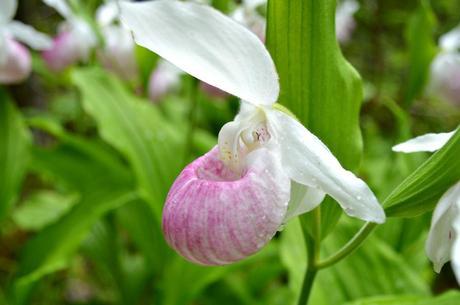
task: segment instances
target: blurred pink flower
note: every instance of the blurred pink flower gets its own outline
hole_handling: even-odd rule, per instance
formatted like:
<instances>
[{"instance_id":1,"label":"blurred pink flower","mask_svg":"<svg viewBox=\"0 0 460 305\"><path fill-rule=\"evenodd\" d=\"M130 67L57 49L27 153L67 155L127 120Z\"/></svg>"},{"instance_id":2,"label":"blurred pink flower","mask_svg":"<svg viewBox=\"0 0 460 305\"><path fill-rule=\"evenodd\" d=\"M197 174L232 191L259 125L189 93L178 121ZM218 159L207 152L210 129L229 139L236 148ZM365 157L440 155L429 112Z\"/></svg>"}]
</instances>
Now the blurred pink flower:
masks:
<instances>
[{"instance_id":1,"label":"blurred pink flower","mask_svg":"<svg viewBox=\"0 0 460 305\"><path fill-rule=\"evenodd\" d=\"M7 38L5 41L6 55L0 63L0 83L5 84L11 84L20 82L29 76L31 69L31 57L29 51L21 44L11 38Z\"/></svg>"},{"instance_id":2,"label":"blurred pink flower","mask_svg":"<svg viewBox=\"0 0 460 305\"><path fill-rule=\"evenodd\" d=\"M441 51L432 62L430 72L430 80L427 89L428 94L436 97L456 105L460 105L460 26L441 36L439 44Z\"/></svg>"},{"instance_id":3,"label":"blurred pink flower","mask_svg":"<svg viewBox=\"0 0 460 305\"><path fill-rule=\"evenodd\" d=\"M42 54L43 58L50 69L54 71L61 71L71 65L75 64L80 61L87 61L91 51L98 43L96 35L90 25L82 18L74 14L66 1L60 0L42 0L47 4L55 9L65 20L59 27L58 33L54 39L51 47L45 50Z\"/></svg>"},{"instance_id":4,"label":"blurred pink flower","mask_svg":"<svg viewBox=\"0 0 460 305\"><path fill-rule=\"evenodd\" d=\"M340 2L336 10L336 18L335 22L336 28L336 34L337 38L340 43L347 43L350 39L355 28L356 24L353 16L359 8L359 4L354 0L346 0L341 2Z\"/></svg>"},{"instance_id":5,"label":"blurred pink flower","mask_svg":"<svg viewBox=\"0 0 460 305\"><path fill-rule=\"evenodd\" d=\"M156 69L152 71L149 81L148 88L148 95L150 99L155 102L158 102L162 97L176 88L177 88L180 82L180 78L183 72L169 62L162 60L160 60L157 65Z\"/></svg>"},{"instance_id":6,"label":"blurred pink flower","mask_svg":"<svg viewBox=\"0 0 460 305\"><path fill-rule=\"evenodd\" d=\"M104 67L118 75L125 80L131 80L135 79L138 73L138 69L134 51L135 45L130 32L123 28L118 26L108 26L102 29L103 35L105 40L105 44L103 48L98 50L97 55Z\"/></svg>"}]
</instances>

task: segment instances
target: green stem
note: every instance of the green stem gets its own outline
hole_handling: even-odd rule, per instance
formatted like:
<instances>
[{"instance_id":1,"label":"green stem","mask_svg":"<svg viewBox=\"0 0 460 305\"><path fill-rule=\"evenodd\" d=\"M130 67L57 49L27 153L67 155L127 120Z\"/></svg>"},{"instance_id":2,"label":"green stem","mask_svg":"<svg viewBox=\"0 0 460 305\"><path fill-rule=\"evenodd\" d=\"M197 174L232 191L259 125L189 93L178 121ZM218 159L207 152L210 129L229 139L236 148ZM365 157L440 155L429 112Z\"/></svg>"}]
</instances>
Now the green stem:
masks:
<instances>
[{"instance_id":1,"label":"green stem","mask_svg":"<svg viewBox=\"0 0 460 305\"><path fill-rule=\"evenodd\" d=\"M193 77L190 78L189 97L190 101L189 116L189 126L186 138L185 155L185 163L188 163L188 157L192 154L193 148L193 138L196 126L196 116L198 101L198 87L199 81Z\"/></svg>"},{"instance_id":2,"label":"green stem","mask_svg":"<svg viewBox=\"0 0 460 305\"><path fill-rule=\"evenodd\" d=\"M303 231L303 235L305 240L307 252L307 267L302 286L301 290L301 294L298 300L298 305L307 305L312 289L315 278L318 270L316 266L316 263L320 256L321 228L321 219L320 208L316 208L312 213L314 214L314 223L312 228L312 232L308 232L308 221L307 217L303 216L300 217L301 225Z\"/></svg>"},{"instance_id":3,"label":"green stem","mask_svg":"<svg viewBox=\"0 0 460 305\"><path fill-rule=\"evenodd\" d=\"M330 266L338 262L356 250L369 235L374 229L377 225L376 223L372 223L368 222L363 226L353 238L338 251L336 253L320 262L317 263L316 266L319 270Z\"/></svg>"}]
</instances>

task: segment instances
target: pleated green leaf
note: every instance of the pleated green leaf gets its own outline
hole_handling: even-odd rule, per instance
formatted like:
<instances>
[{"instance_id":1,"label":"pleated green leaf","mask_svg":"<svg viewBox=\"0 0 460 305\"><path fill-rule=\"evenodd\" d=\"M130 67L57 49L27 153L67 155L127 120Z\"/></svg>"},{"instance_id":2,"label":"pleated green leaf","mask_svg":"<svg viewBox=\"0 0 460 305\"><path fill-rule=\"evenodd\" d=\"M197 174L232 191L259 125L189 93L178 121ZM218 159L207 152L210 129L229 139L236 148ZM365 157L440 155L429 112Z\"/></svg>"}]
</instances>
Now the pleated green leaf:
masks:
<instances>
[{"instance_id":1,"label":"pleated green leaf","mask_svg":"<svg viewBox=\"0 0 460 305\"><path fill-rule=\"evenodd\" d=\"M419 6L408 22L405 35L408 46L409 60L409 70L404 95L404 101L405 106L409 106L415 99L420 96L428 80L430 64L437 51L437 48L433 38L433 30L436 22L435 17L431 9L429 1L425 0L421 0Z\"/></svg>"},{"instance_id":2,"label":"pleated green leaf","mask_svg":"<svg viewBox=\"0 0 460 305\"><path fill-rule=\"evenodd\" d=\"M123 165L117 156L100 143L67 135L59 138L64 142L53 149L33 148L32 153L32 171L53 181L61 182L70 190L76 191L80 199L66 214L40 231L37 235L30 239L22 250L19 266L10 292L11 304L23 304L27 301L34 283L45 275L63 268L78 248L79 244L87 234L94 223L105 213L137 198L130 173Z\"/></svg>"},{"instance_id":3,"label":"pleated green leaf","mask_svg":"<svg viewBox=\"0 0 460 305\"><path fill-rule=\"evenodd\" d=\"M388 197L385 201L386 208L385 211L388 216L411 217L419 215L428 211L432 210L438 200L446 190L460 180L460 127L455 134L444 147L435 153L415 171L400 184Z\"/></svg>"},{"instance_id":4,"label":"pleated green leaf","mask_svg":"<svg viewBox=\"0 0 460 305\"><path fill-rule=\"evenodd\" d=\"M414 270L405 260L403 256L399 254L383 241L375 236L371 236L366 243L351 256L335 265L320 272L314 285L310 303L316 305L339 304L359 298L389 294L415 294L425 297L429 294L429 288L427 284L420 280L420 270ZM288 270L289 278L289 285L294 295L299 292L306 267L306 251L301 231L300 222L296 219L288 224L283 232L280 250L281 260ZM326 257L336 250L338 244L344 244L356 232L356 226L347 223L339 225L338 229L323 243L322 252ZM290 304L295 304L295 296ZM335 287L332 294L330 288Z\"/></svg>"},{"instance_id":5,"label":"pleated green leaf","mask_svg":"<svg viewBox=\"0 0 460 305\"><path fill-rule=\"evenodd\" d=\"M287 1L272 0L268 1L267 46L275 62L280 79L281 87L279 102L289 108L307 128L321 139L348 170L356 168L361 157L362 141L359 126L359 112L362 99L362 83L359 75L342 55L335 34L335 0L291 0ZM322 205L321 209L323 228L323 235L333 227L341 213L340 208L329 198Z\"/></svg>"},{"instance_id":6,"label":"pleated green leaf","mask_svg":"<svg viewBox=\"0 0 460 305\"><path fill-rule=\"evenodd\" d=\"M183 165L184 153L183 146L186 132L181 133L181 128L168 123L161 114L149 101L138 98L128 91L119 80L98 69L88 68L75 71L73 76L75 83L81 91L83 96L82 100L84 109L96 120L101 137L123 154L130 163L135 173L140 194L151 206L156 217L160 221L162 207L168 190Z\"/></svg>"},{"instance_id":7,"label":"pleated green leaf","mask_svg":"<svg viewBox=\"0 0 460 305\"><path fill-rule=\"evenodd\" d=\"M7 213L18 197L21 184L24 177L29 159L30 134L25 126L21 115L5 91L0 90L0 220L5 217Z\"/></svg>"}]
</instances>

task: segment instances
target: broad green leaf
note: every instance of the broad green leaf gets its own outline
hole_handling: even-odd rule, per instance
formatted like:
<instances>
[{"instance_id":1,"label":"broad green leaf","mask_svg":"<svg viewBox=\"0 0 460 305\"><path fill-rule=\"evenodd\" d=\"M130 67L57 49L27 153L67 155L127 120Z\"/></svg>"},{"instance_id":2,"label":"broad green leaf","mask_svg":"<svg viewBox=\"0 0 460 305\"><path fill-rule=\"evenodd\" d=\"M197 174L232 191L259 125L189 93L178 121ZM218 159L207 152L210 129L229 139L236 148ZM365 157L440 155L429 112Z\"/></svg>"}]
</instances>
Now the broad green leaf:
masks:
<instances>
[{"instance_id":1,"label":"broad green leaf","mask_svg":"<svg viewBox=\"0 0 460 305\"><path fill-rule=\"evenodd\" d=\"M460 180L460 127L455 134L443 148L436 152L399 185L385 200L386 207L385 211L388 216L399 217L411 217L419 215L432 209L438 200L447 189Z\"/></svg>"},{"instance_id":2,"label":"broad green leaf","mask_svg":"<svg viewBox=\"0 0 460 305\"><path fill-rule=\"evenodd\" d=\"M166 267L164 263L167 258L173 255L171 250L165 242L163 236L160 226L158 226L155 216L146 202L139 200L124 206L116 211L116 217L121 226L126 230L136 246L144 255L146 262L146 268L152 272L160 273Z\"/></svg>"},{"instance_id":3,"label":"broad green leaf","mask_svg":"<svg viewBox=\"0 0 460 305\"><path fill-rule=\"evenodd\" d=\"M46 227L27 243L22 252L18 269L16 273L12 288L12 303L19 304L26 302L31 288L38 279L47 274L65 267L69 259L73 255L91 227L99 218L107 212L137 198L137 194L133 190L132 179L130 173L121 163L117 156L110 152L101 144L68 135L61 137L63 143L52 149L36 148L32 150L32 170L38 174L53 178L57 181L62 181L71 190L78 192L81 199L72 209L57 221Z\"/></svg>"},{"instance_id":4,"label":"broad green leaf","mask_svg":"<svg viewBox=\"0 0 460 305\"><path fill-rule=\"evenodd\" d=\"M78 196L74 194L66 194L68 195L61 194L55 191L47 191L43 190L35 193L29 196L14 212L12 216L17 225L26 230L38 230L55 221L72 207L78 199Z\"/></svg>"},{"instance_id":5,"label":"broad green leaf","mask_svg":"<svg viewBox=\"0 0 460 305\"><path fill-rule=\"evenodd\" d=\"M30 136L26 128L21 115L18 109L14 105L6 92L0 89L0 220L4 218L16 200L19 194L21 184L24 177L29 159Z\"/></svg>"},{"instance_id":6,"label":"broad green leaf","mask_svg":"<svg viewBox=\"0 0 460 305\"><path fill-rule=\"evenodd\" d=\"M428 0L420 0L419 6L408 22L405 35L408 46L409 60L409 70L404 95L404 104L407 108L422 93L429 76L429 70L431 62L437 51L437 48L433 39L433 31L436 21L429 2Z\"/></svg>"},{"instance_id":7,"label":"broad green leaf","mask_svg":"<svg viewBox=\"0 0 460 305\"><path fill-rule=\"evenodd\" d=\"M346 259L327 269L321 270L314 285L310 303L315 305L330 304L342 304L347 301L368 296L388 294L419 294L425 297L429 292L429 288L420 278L418 271L412 269L403 258L384 242L375 236L371 236L362 247ZM282 240L280 250L281 259L289 271L289 286L295 294L299 293L306 265L306 252L299 220L295 219L288 224L282 234ZM322 248L322 253L326 256L336 250L337 245L345 243L353 234L356 230L356 226L346 223L340 225L334 234L325 241ZM334 294L329 290L334 286Z\"/></svg>"},{"instance_id":8,"label":"broad green leaf","mask_svg":"<svg viewBox=\"0 0 460 305\"><path fill-rule=\"evenodd\" d=\"M140 71L141 85L147 90L152 72L153 72L157 64L159 57L158 55L143 47L136 45L135 48L135 55L138 67Z\"/></svg>"},{"instance_id":9,"label":"broad green leaf","mask_svg":"<svg viewBox=\"0 0 460 305\"><path fill-rule=\"evenodd\" d=\"M400 295L390 296L383 296L370 298L359 300L352 302L344 304L347 305L457 305L460 301L460 292L456 291L450 291L438 296L429 298L425 297L415 296L404 296Z\"/></svg>"},{"instance_id":10,"label":"broad green leaf","mask_svg":"<svg viewBox=\"0 0 460 305\"><path fill-rule=\"evenodd\" d=\"M84 108L96 121L102 138L121 152L130 163L135 173L140 194L151 206L158 221L160 220L162 207L167 191L183 165L184 155L183 145L186 133L178 126L173 126L166 121L158 110L147 101L137 98L126 90L118 79L105 73L100 69L88 68L74 71L74 82L81 91L83 96L82 100Z\"/></svg>"},{"instance_id":11,"label":"broad green leaf","mask_svg":"<svg viewBox=\"0 0 460 305\"><path fill-rule=\"evenodd\" d=\"M362 99L362 83L359 75L342 55L336 39L334 22L335 10L335 0L295 0L283 1L269 0L268 4L267 43L268 48L274 60L280 78L281 90L279 102L291 110L307 128L321 139L331 150L346 168L356 168L360 159L362 146L359 124L359 112ZM323 236L332 229L341 213L341 209L328 198L328 204L322 204L321 211L323 227Z\"/></svg>"}]
</instances>

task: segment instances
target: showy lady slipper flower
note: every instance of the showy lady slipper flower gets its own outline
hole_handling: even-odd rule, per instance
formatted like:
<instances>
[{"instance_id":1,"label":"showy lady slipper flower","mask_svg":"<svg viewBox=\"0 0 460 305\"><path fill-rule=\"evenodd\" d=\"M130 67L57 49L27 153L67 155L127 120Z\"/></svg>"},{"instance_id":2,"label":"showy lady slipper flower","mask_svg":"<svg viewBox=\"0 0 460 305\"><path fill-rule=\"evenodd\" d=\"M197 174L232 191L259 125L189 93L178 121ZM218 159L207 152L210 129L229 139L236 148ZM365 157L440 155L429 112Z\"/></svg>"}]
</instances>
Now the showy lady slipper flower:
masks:
<instances>
[{"instance_id":1,"label":"showy lady slipper flower","mask_svg":"<svg viewBox=\"0 0 460 305\"><path fill-rule=\"evenodd\" d=\"M454 29L440 37L439 44L441 51L435 58L431 64L430 79L428 87L428 93L439 98L457 105L460 105L460 25Z\"/></svg>"},{"instance_id":2,"label":"showy lady slipper flower","mask_svg":"<svg viewBox=\"0 0 460 305\"><path fill-rule=\"evenodd\" d=\"M29 51L18 41L24 42L35 49L43 49L50 46L51 40L45 35L36 31L31 27L13 19L17 9L17 0L0 0L0 84L10 84L19 82L25 79L31 73L31 60Z\"/></svg>"},{"instance_id":3,"label":"showy lady slipper flower","mask_svg":"<svg viewBox=\"0 0 460 305\"><path fill-rule=\"evenodd\" d=\"M121 19L123 24L133 31L137 43L155 52L184 71L218 88L242 99L241 109L235 120L226 124L219 133L218 145L209 152L186 167L170 189L163 212L163 229L167 242L186 259L202 265L223 265L240 260L260 250L273 236L288 219L316 207L327 193L339 202L347 214L368 221L382 223L385 219L384 211L367 185L353 174L343 168L327 147L294 118L274 105L278 98L279 88L278 76L273 62L263 43L252 33L243 26L208 6L185 2L159 0L139 3L121 3ZM291 193L291 184L296 193Z\"/></svg>"},{"instance_id":4,"label":"showy lady slipper flower","mask_svg":"<svg viewBox=\"0 0 460 305\"><path fill-rule=\"evenodd\" d=\"M447 192L441 197L434 210L432 218L431 225L425 247L427 255L432 262L435 272L439 273L442 267L446 262L450 261L458 282L460 283L460 180L446 191ZM423 135L392 147L394 151L408 153L425 151L432 152L439 149L453 136L454 132L449 133L431 134Z\"/></svg>"},{"instance_id":5,"label":"showy lady slipper flower","mask_svg":"<svg viewBox=\"0 0 460 305\"><path fill-rule=\"evenodd\" d=\"M88 59L91 49L97 45L97 38L90 25L82 18L74 14L65 0L44 0L42 1L56 10L65 20L59 27L59 32L55 38L54 38L52 46L42 53L43 58L47 64L49 68L55 71L61 71L69 66L78 62L79 61L85 61Z\"/></svg>"}]
</instances>

